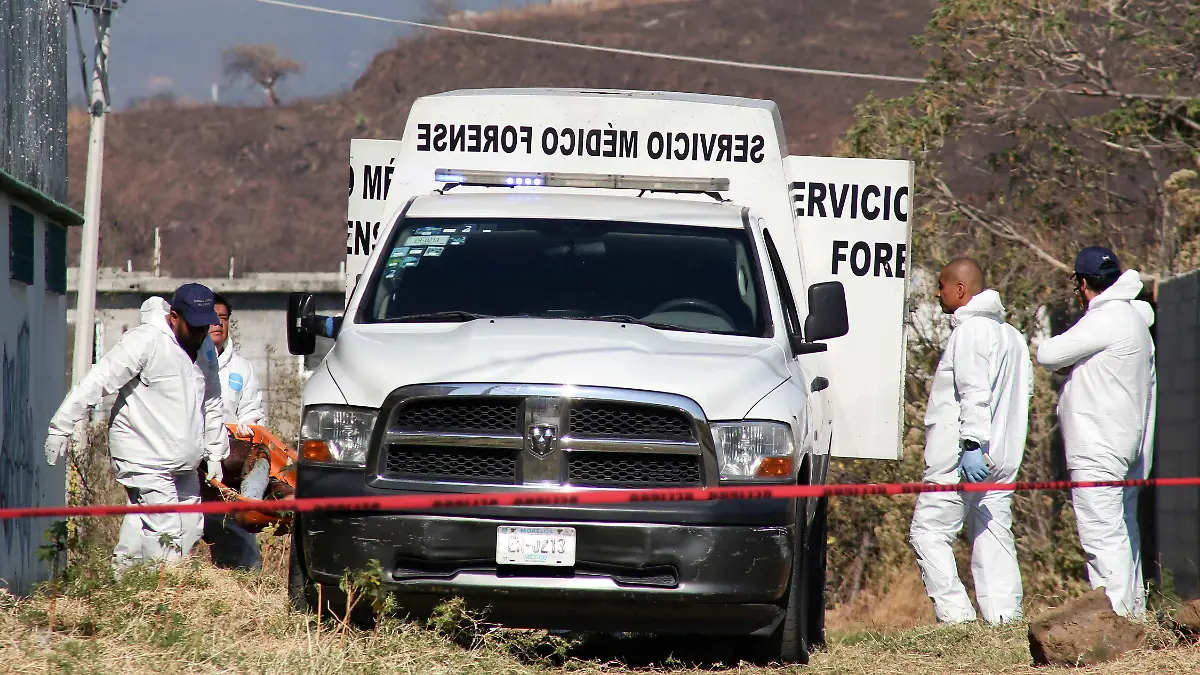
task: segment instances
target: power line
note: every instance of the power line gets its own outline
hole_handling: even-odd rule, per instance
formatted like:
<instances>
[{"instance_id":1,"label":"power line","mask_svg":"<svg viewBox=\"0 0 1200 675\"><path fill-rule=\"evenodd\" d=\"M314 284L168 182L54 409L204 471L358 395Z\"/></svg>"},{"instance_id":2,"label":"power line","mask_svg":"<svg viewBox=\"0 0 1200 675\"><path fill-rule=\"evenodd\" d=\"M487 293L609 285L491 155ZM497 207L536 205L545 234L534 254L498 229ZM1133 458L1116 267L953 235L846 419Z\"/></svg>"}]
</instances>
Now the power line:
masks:
<instances>
[{"instance_id":1,"label":"power line","mask_svg":"<svg viewBox=\"0 0 1200 675\"><path fill-rule=\"evenodd\" d=\"M485 31L378 16L296 3L285 0L255 0L260 3L333 15L364 19L455 33L535 44L607 53L749 69L798 74L920 84L926 81L922 78L833 70L818 69L680 55L576 43Z\"/></svg>"}]
</instances>

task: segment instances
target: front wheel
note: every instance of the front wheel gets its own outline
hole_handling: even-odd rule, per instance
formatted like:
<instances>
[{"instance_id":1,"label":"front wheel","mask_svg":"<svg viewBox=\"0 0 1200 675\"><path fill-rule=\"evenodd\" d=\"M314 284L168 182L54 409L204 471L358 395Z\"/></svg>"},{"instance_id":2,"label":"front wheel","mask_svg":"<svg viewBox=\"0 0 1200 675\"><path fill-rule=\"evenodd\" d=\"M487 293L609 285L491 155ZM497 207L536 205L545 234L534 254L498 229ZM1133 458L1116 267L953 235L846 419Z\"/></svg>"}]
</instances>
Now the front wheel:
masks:
<instances>
[{"instance_id":1,"label":"front wheel","mask_svg":"<svg viewBox=\"0 0 1200 675\"><path fill-rule=\"evenodd\" d=\"M806 538L808 545L808 558L811 564L807 578L809 593L807 600L808 613L807 631L807 642L810 649L824 647L826 643L825 623L826 577L827 553L827 511L828 497L823 497L818 500L813 519Z\"/></svg>"},{"instance_id":2,"label":"front wheel","mask_svg":"<svg viewBox=\"0 0 1200 675\"><path fill-rule=\"evenodd\" d=\"M299 527L292 527L289 558L288 587L287 585L289 603L296 612L310 612L315 610L315 604L310 604L307 591L309 582L305 573L301 557L300 544L298 533Z\"/></svg>"},{"instance_id":3,"label":"front wheel","mask_svg":"<svg viewBox=\"0 0 1200 675\"><path fill-rule=\"evenodd\" d=\"M309 579L305 570L300 540L300 529L297 523L292 529L291 549L289 555L288 594L290 604L295 611L305 613L315 613L341 621L346 615L346 595L337 585L319 584ZM365 601L358 601L350 610L350 621L360 628L370 628L376 619L370 606Z\"/></svg>"},{"instance_id":4,"label":"front wheel","mask_svg":"<svg viewBox=\"0 0 1200 675\"><path fill-rule=\"evenodd\" d=\"M811 546L811 528L806 525L804 511L799 516L796 528L797 537L789 586L783 600L784 618L769 636L751 638L750 650L752 662L761 665L777 662L807 664L809 659L812 613L811 605L812 601L813 577L819 573L823 587L824 561L824 538L818 547ZM822 559L818 569L812 553L814 548L818 548ZM823 515L822 511L818 510L818 516ZM823 593L821 607L823 612Z\"/></svg>"}]
</instances>

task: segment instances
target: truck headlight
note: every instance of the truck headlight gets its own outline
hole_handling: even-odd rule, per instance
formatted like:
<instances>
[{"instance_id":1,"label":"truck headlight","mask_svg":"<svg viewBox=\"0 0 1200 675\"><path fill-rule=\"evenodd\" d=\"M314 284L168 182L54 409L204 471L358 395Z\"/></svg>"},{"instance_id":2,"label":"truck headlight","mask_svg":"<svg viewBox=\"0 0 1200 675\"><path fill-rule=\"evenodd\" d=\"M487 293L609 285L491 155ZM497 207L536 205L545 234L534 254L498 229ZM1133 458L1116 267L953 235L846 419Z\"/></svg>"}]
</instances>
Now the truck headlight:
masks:
<instances>
[{"instance_id":1,"label":"truck headlight","mask_svg":"<svg viewBox=\"0 0 1200 675\"><path fill-rule=\"evenodd\" d=\"M790 427L785 424L773 422L736 422L732 423L715 423L710 426L720 465L720 476L721 480L790 479L796 475L795 448Z\"/></svg>"},{"instance_id":2,"label":"truck headlight","mask_svg":"<svg viewBox=\"0 0 1200 675\"><path fill-rule=\"evenodd\" d=\"M370 436L379 411L359 408L323 406L306 408L304 412L300 436L301 456L304 460L365 467Z\"/></svg>"}]
</instances>

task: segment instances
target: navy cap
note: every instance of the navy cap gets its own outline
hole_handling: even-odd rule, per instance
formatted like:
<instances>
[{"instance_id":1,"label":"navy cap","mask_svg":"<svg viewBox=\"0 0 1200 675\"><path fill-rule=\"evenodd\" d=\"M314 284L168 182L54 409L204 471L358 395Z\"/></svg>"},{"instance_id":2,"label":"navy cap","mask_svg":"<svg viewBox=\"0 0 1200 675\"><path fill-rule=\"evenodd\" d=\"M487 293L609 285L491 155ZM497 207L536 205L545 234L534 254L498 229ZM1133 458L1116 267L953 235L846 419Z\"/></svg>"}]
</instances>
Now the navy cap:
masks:
<instances>
[{"instance_id":1,"label":"navy cap","mask_svg":"<svg viewBox=\"0 0 1200 675\"><path fill-rule=\"evenodd\" d=\"M1099 246L1090 246L1081 250L1075 259L1074 270L1076 275L1103 277L1116 276L1120 274L1120 266L1118 258L1110 249Z\"/></svg>"},{"instance_id":2,"label":"navy cap","mask_svg":"<svg viewBox=\"0 0 1200 675\"><path fill-rule=\"evenodd\" d=\"M220 322L214 308L214 294L209 288L201 284L189 283L181 286L177 289L172 299L170 308L180 314L190 326L201 326L218 325Z\"/></svg>"}]
</instances>

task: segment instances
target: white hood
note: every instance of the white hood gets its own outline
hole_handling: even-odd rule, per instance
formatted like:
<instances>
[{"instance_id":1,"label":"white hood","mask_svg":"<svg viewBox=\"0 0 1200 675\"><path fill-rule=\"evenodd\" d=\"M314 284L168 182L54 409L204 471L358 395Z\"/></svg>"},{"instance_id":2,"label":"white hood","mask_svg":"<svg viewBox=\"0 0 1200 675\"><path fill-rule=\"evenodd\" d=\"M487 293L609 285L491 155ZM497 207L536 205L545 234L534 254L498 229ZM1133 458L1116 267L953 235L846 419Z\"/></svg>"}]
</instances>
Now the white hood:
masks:
<instances>
[{"instance_id":1,"label":"white hood","mask_svg":"<svg viewBox=\"0 0 1200 675\"><path fill-rule=\"evenodd\" d=\"M701 405L709 419L740 419L766 394L790 377L784 351L767 339L665 331L632 324L540 319L475 320L455 325L383 324L346 326L325 363L349 405L378 407L392 390L408 384L470 382L553 384L613 387L687 395Z\"/></svg>"},{"instance_id":2,"label":"white hood","mask_svg":"<svg viewBox=\"0 0 1200 675\"><path fill-rule=\"evenodd\" d=\"M1096 296L1089 304L1089 310L1113 301L1128 301L1146 323L1147 327L1152 326L1154 322L1154 312L1150 304L1143 301L1134 300L1143 292L1143 283L1137 270L1126 270L1113 285Z\"/></svg>"},{"instance_id":3,"label":"white hood","mask_svg":"<svg viewBox=\"0 0 1200 675\"><path fill-rule=\"evenodd\" d=\"M966 304L955 311L951 318L952 325L956 326L968 318L975 316L983 316L1003 321L1004 308L998 292L988 288L976 295Z\"/></svg>"},{"instance_id":4,"label":"white hood","mask_svg":"<svg viewBox=\"0 0 1200 675\"><path fill-rule=\"evenodd\" d=\"M167 317L170 311L169 303L163 298L158 296L153 296L144 301L140 308L141 323L146 324L165 325Z\"/></svg>"}]
</instances>

